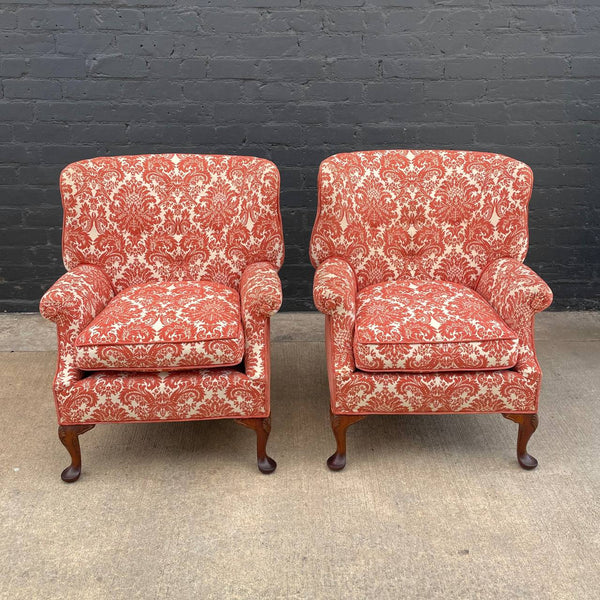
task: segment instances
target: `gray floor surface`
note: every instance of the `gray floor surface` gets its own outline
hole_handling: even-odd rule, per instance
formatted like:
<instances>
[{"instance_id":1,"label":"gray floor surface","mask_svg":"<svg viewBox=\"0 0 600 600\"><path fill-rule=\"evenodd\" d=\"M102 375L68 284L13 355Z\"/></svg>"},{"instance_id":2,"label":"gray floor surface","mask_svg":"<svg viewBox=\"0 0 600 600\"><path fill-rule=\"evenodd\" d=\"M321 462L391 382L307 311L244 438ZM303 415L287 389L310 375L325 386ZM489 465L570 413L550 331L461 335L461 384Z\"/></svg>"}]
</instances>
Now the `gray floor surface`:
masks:
<instances>
[{"instance_id":1,"label":"gray floor surface","mask_svg":"<svg viewBox=\"0 0 600 600\"><path fill-rule=\"evenodd\" d=\"M544 371L539 428L531 440L530 451L541 463L536 471L524 472L515 459L516 425L496 415L370 417L350 428L348 436L349 458L345 472L329 473L324 462L335 446L328 425L328 395L321 316L309 313L286 313L274 318L272 357L273 428L268 451L280 463L275 475L263 476L254 467L254 433L227 421L99 426L81 438L84 467L80 481L68 486L58 477L69 458L57 438L51 383L55 366L54 329L37 315L0 315L0 367L2 374L0 436L0 599L230 598L385 599L411 598L478 599L584 599L600 597L600 440L600 313L543 313L537 320L537 351Z\"/></svg>"}]
</instances>

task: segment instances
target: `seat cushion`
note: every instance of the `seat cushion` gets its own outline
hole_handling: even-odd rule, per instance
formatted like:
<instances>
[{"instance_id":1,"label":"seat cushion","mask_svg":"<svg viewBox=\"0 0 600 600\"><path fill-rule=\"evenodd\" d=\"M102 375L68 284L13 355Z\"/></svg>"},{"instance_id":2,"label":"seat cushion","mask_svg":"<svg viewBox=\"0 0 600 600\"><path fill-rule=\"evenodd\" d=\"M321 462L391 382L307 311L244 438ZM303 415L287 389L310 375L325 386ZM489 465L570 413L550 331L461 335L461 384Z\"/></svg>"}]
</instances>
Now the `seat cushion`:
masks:
<instances>
[{"instance_id":1,"label":"seat cushion","mask_svg":"<svg viewBox=\"0 0 600 600\"><path fill-rule=\"evenodd\" d=\"M240 313L240 300L237 291L222 284L205 281L182 281L145 284L129 287L117 295L87 328L82 331L75 342L76 352L75 365L82 370L125 370L148 371L231 366L241 363L244 352L244 339Z\"/></svg>"},{"instance_id":2,"label":"seat cushion","mask_svg":"<svg viewBox=\"0 0 600 600\"><path fill-rule=\"evenodd\" d=\"M425 281L401 280L367 287L358 294L354 344L355 361L358 369L367 371L435 372L509 369L517 363L519 338L502 320L490 305L473 290L460 284L440 281Z\"/></svg>"}]
</instances>

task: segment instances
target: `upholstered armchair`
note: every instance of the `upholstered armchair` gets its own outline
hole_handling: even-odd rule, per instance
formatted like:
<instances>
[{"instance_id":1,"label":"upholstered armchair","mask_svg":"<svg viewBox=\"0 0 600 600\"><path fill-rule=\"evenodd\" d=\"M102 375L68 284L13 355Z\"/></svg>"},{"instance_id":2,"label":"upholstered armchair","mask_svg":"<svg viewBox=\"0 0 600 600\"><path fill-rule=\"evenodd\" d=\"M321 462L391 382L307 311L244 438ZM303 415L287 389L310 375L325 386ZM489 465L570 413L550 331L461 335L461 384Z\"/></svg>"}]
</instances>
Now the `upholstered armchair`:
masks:
<instances>
[{"instance_id":1,"label":"upholstered armchair","mask_svg":"<svg viewBox=\"0 0 600 600\"><path fill-rule=\"evenodd\" d=\"M527 209L532 189L532 171L523 163L501 155L475 152L389 150L334 155L321 164L319 175L319 206L310 246L311 261L316 268L313 298L318 309L326 315L326 346L331 404L331 422L338 449L327 461L332 471L344 468L346 461L346 431L349 425L371 414L500 413L519 424L517 455L521 467L531 470L538 463L527 451L527 442L536 428L541 374L534 347L534 315L549 306L553 296L547 285L523 263L528 247Z\"/></svg>"},{"instance_id":2,"label":"upholstered armchair","mask_svg":"<svg viewBox=\"0 0 600 600\"><path fill-rule=\"evenodd\" d=\"M59 176L64 213L63 236L63 260L68 271L47 291L40 303L41 314L58 325L58 364L53 386L60 439L70 453L72 464L62 472L63 481L76 481L82 471L78 436L100 423L185 421L230 418L256 431L258 467L264 473L275 471L276 463L267 455L266 444L270 429L270 383L269 319L281 305L281 286L277 272L282 263L284 251L279 203L279 172L271 162L253 157L174 154L96 158L71 164Z\"/></svg>"}]
</instances>

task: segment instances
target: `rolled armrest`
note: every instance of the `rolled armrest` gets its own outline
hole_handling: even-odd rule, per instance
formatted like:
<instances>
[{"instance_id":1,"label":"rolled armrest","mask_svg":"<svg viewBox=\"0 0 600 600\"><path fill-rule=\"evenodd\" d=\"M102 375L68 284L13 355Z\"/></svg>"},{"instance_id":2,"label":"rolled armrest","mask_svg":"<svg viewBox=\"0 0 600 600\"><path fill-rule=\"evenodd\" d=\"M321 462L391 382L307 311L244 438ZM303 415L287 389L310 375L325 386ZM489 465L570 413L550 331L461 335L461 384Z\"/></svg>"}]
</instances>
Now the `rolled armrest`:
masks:
<instances>
[{"instance_id":1,"label":"rolled armrest","mask_svg":"<svg viewBox=\"0 0 600 600\"><path fill-rule=\"evenodd\" d=\"M242 275L240 286L240 292L242 308L244 313L249 313L258 317L269 317L276 313L281 306L282 298L281 282L276 269L273 265L267 262L260 262L252 264L247 267Z\"/></svg>"},{"instance_id":2,"label":"rolled armrest","mask_svg":"<svg viewBox=\"0 0 600 600\"><path fill-rule=\"evenodd\" d=\"M315 304L318 310L324 314L331 315L337 312L346 312L355 313L357 283L353 269L345 260L338 258L330 258L321 264L317 269L314 279L313 295Z\"/></svg>"},{"instance_id":3,"label":"rolled armrest","mask_svg":"<svg viewBox=\"0 0 600 600\"><path fill-rule=\"evenodd\" d=\"M84 326L92 320L106 305L114 295L111 284L106 276L99 268L92 265L82 265L65 274L45 293L40 302L40 312L45 318L58 324L65 324L75 321L83 322Z\"/></svg>"},{"instance_id":4,"label":"rolled armrest","mask_svg":"<svg viewBox=\"0 0 600 600\"><path fill-rule=\"evenodd\" d=\"M490 263L483 272L476 287L476 291L489 302L508 324L519 324L545 309L551 304L553 297L552 292L547 284L531 269L522 263L512 258L502 258Z\"/></svg>"}]
</instances>

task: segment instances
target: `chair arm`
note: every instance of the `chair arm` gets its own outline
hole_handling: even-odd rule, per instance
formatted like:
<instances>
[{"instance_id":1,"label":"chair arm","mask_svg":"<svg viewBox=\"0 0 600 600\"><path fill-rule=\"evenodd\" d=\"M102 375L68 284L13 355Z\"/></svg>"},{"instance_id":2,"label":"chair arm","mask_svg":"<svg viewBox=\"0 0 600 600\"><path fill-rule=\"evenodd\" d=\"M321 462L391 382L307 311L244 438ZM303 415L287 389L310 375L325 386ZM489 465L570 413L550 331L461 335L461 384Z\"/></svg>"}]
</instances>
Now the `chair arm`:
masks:
<instances>
[{"instance_id":1,"label":"chair arm","mask_svg":"<svg viewBox=\"0 0 600 600\"><path fill-rule=\"evenodd\" d=\"M98 267L91 265L81 265L61 276L57 282L45 293L40 302L40 312L42 316L58 325L71 325L75 322L79 323L81 328L85 327L106 305L114 295L111 284L107 277Z\"/></svg>"},{"instance_id":2,"label":"chair arm","mask_svg":"<svg viewBox=\"0 0 600 600\"><path fill-rule=\"evenodd\" d=\"M40 301L40 311L42 316L56 323L58 336L58 363L53 387L56 401L60 403L61 394L82 378L83 374L74 364L74 341L79 334L103 309L114 295L110 281L98 267L91 265L81 265L61 277L46 293Z\"/></svg>"},{"instance_id":3,"label":"chair arm","mask_svg":"<svg viewBox=\"0 0 600 600\"><path fill-rule=\"evenodd\" d=\"M534 271L516 259L508 258L500 258L489 264L484 270L476 287L476 291L489 302L492 306L510 326L521 326L532 320L535 314L545 309L551 304L553 296L550 288Z\"/></svg>"},{"instance_id":4,"label":"chair arm","mask_svg":"<svg viewBox=\"0 0 600 600\"><path fill-rule=\"evenodd\" d=\"M282 303L282 292L280 279L276 269L271 263L265 262L260 262L249 265L242 274L240 285L240 295L242 310L243 314L251 314L257 317L270 317L278 311Z\"/></svg>"},{"instance_id":5,"label":"chair arm","mask_svg":"<svg viewBox=\"0 0 600 600\"><path fill-rule=\"evenodd\" d=\"M281 283L276 268L268 262L260 262L249 265L243 272L240 283L240 295L245 341L244 365L246 374L250 379L262 381L265 387L265 392L268 403L270 372L270 337L269 330L270 324L269 317L278 311L282 302Z\"/></svg>"},{"instance_id":6,"label":"chair arm","mask_svg":"<svg viewBox=\"0 0 600 600\"><path fill-rule=\"evenodd\" d=\"M327 315L332 315L336 313L350 313L354 316L355 312L357 283L353 269L346 261L340 258L330 258L317 267L314 279L313 294L314 302L318 310Z\"/></svg>"}]
</instances>

